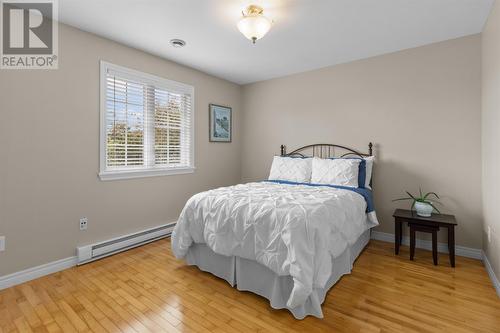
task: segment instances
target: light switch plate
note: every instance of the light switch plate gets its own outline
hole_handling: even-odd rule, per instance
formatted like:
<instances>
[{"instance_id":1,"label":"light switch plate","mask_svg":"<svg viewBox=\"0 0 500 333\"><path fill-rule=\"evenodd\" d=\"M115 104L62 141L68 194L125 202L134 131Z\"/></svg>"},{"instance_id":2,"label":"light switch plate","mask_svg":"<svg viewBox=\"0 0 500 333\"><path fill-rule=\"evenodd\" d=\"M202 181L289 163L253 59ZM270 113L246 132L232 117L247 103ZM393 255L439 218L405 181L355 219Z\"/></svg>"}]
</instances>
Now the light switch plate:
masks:
<instances>
[{"instance_id":1,"label":"light switch plate","mask_svg":"<svg viewBox=\"0 0 500 333\"><path fill-rule=\"evenodd\" d=\"M5 236L0 236L0 252L5 251Z\"/></svg>"}]
</instances>

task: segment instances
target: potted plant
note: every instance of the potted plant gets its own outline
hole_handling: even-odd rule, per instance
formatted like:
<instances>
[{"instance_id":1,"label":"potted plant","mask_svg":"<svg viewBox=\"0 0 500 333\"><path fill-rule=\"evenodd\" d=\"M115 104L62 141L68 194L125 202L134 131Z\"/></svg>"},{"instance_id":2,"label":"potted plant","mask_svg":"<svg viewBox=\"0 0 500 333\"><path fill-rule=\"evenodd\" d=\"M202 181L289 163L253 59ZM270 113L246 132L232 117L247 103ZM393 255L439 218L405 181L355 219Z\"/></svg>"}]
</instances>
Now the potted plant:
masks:
<instances>
[{"instance_id":1,"label":"potted plant","mask_svg":"<svg viewBox=\"0 0 500 333\"><path fill-rule=\"evenodd\" d=\"M398 201L412 200L412 203L410 210L412 210L414 206L417 212L417 215L424 217L430 217L434 209L439 213L441 212L435 207L434 203L441 203L436 201L433 202L428 199L433 196L439 200L439 196L434 192L430 192L423 194L421 187L419 190L419 195L417 196L412 195L410 192L406 191L409 196L392 200L393 202Z\"/></svg>"}]
</instances>

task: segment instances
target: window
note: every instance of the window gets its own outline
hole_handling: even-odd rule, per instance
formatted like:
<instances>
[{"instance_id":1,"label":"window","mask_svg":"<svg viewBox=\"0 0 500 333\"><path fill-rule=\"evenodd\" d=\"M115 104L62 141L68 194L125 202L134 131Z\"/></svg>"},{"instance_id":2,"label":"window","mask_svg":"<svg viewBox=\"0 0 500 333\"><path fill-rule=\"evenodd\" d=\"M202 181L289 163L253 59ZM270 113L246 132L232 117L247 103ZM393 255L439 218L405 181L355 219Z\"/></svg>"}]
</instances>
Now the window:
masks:
<instances>
[{"instance_id":1,"label":"window","mask_svg":"<svg viewBox=\"0 0 500 333\"><path fill-rule=\"evenodd\" d=\"M193 135L193 109L194 87L164 79L104 62L101 62L101 137L100 175L101 180L108 180L194 172Z\"/></svg>"}]
</instances>

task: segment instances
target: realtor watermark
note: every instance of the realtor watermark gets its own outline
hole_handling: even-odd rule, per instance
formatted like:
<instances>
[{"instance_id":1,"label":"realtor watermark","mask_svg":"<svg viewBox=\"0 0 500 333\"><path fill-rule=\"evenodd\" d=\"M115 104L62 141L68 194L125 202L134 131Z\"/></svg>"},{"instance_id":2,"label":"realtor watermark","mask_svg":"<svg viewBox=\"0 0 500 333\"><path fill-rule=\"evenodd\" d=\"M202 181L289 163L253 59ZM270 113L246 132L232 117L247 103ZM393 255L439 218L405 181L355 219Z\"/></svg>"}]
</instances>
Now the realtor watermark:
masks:
<instances>
[{"instance_id":1,"label":"realtor watermark","mask_svg":"<svg viewBox=\"0 0 500 333\"><path fill-rule=\"evenodd\" d=\"M57 0L0 0L0 18L1 22L0 27L1 48L0 53L0 69L58 69L58 11Z\"/></svg>"}]
</instances>

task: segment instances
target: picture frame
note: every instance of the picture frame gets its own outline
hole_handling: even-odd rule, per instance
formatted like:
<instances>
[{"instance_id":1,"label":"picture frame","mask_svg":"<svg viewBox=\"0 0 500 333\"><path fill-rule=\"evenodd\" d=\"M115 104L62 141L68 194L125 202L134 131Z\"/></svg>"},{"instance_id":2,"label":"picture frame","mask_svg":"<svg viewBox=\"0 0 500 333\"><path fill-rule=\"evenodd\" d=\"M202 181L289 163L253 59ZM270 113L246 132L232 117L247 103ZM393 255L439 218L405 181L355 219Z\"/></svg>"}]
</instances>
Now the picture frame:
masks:
<instances>
[{"instance_id":1,"label":"picture frame","mask_svg":"<svg viewBox=\"0 0 500 333\"><path fill-rule=\"evenodd\" d=\"M209 104L209 142L223 142L230 143L232 140L232 108L227 106L220 105L214 104Z\"/></svg>"}]
</instances>

